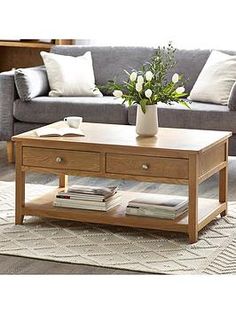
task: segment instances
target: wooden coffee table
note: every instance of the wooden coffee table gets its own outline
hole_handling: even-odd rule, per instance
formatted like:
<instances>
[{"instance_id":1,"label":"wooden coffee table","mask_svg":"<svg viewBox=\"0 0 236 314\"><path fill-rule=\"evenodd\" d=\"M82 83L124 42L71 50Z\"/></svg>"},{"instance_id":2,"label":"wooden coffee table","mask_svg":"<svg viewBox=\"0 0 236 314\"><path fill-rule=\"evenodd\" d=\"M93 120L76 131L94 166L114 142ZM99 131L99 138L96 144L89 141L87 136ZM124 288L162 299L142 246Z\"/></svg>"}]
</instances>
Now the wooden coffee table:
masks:
<instances>
[{"instance_id":1,"label":"wooden coffee table","mask_svg":"<svg viewBox=\"0 0 236 314\"><path fill-rule=\"evenodd\" d=\"M16 144L16 207L15 224L22 224L25 215L46 217L79 221L84 222L97 223L163 230L182 232L188 234L190 243L196 242L198 238L198 232L218 215L224 216L227 212L228 137L232 136L230 132L195 130L167 128L159 128L157 137L138 137L135 132L135 126L103 124L83 123L82 128L86 137L41 138L37 137L34 130L12 137ZM53 200L58 189L34 200L29 203L25 203L25 173L29 171L57 174L59 178L59 188L66 187L68 175L91 176L120 179L128 179L144 181L180 184L187 184L189 189L189 209L187 213L175 220L169 220L125 215L126 200L133 198L134 194L127 192L123 192L124 204L106 212L97 212L80 209L60 208L53 207ZM199 198L198 193L199 184L219 171L219 200ZM64 122L56 122L53 127L61 128Z\"/></svg>"}]
</instances>

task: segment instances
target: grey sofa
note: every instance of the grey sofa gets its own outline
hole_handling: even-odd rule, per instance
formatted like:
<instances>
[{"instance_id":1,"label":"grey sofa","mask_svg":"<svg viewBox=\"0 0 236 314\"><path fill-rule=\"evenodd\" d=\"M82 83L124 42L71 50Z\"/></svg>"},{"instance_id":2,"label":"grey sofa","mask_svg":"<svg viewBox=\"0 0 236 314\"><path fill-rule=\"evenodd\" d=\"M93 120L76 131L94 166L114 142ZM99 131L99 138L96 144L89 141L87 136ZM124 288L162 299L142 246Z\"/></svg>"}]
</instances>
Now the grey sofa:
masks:
<instances>
[{"instance_id":1,"label":"grey sofa","mask_svg":"<svg viewBox=\"0 0 236 314\"><path fill-rule=\"evenodd\" d=\"M123 124L135 124L136 112L136 106L128 108L110 94L103 97L49 97L45 95L31 99L30 101L22 101L18 95L15 84L13 71L0 73L0 140L5 141L10 141L12 135L16 134L60 120L69 115L83 116L84 121ZM235 105L231 99L229 106L192 102L190 110L180 105L163 105L158 108L159 121L159 125L163 127L192 128L198 129L227 130L232 131L233 135L230 140L229 151L230 155L236 155L236 111L232 110ZM89 46L55 46L52 50L53 53L76 56L81 55L88 50L92 52L93 62L96 81L97 85L105 85L109 79L116 77L117 81L122 81L126 76L123 70L135 69L139 69L142 64L150 59L154 52L154 48L138 47L95 47ZM183 73L187 79L186 87L186 91L189 92L193 86L201 70L210 54L210 50L177 50L176 55L177 65L169 75L171 77L174 72ZM231 54L236 54L236 52L231 52Z\"/></svg>"}]
</instances>

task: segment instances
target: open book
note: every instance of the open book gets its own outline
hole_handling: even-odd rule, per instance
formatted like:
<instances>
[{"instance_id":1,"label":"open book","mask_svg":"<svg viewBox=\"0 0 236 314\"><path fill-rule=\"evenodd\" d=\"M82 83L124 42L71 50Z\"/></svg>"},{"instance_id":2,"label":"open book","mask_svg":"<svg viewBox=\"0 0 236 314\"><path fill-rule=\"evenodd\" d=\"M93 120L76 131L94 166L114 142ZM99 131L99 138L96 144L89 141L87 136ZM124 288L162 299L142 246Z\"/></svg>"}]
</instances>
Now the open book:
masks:
<instances>
[{"instance_id":1,"label":"open book","mask_svg":"<svg viewBox=\"0 0 236 314\"><path fill-rule=\"evenodd\" d=\"M57 129L58 128L53 128L47 127L49 128L45 128L39 129L35 131L38 136L41 137L52 137L69 136L85 136L81 129L71 128L69 127Z\"/></svg>"}]
</instances>

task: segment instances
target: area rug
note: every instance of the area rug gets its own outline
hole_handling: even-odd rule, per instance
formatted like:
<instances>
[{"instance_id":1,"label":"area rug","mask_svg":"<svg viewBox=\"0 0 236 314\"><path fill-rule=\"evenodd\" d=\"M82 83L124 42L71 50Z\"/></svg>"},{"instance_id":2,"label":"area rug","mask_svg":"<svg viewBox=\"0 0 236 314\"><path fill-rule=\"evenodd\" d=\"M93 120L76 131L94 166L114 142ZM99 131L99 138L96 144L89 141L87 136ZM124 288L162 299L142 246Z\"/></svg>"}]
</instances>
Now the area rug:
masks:
<instances>
[{"instance_id":1,"label":"area rug","mask_svg":"<svg viewBox=\"0 0 236 314\"><path fill-rule=\"evenodd\" d=\"M196 244L188 244L187 235L176 233L119 227L81 223L68 221L60 221L30 217L25 218L25 225L14 226L14 183L0 182L0 254L4 254L71 263L108 267L152 273L167 274L236 274L236 202L230 202L229 207L229 216L222 218L216 219L200 233L199 240ZM47 191L52 187L41 185L28 184L26 188L28 200Z\"/></svg>"}]
</instances>

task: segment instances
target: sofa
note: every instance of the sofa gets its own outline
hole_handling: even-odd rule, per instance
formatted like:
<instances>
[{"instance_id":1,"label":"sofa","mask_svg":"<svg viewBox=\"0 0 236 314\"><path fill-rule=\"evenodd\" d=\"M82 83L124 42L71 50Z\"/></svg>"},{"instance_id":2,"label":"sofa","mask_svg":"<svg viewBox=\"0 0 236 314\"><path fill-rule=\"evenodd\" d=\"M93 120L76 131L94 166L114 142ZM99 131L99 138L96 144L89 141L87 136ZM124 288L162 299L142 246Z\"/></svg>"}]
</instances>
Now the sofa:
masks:
<instances>
[{"instance_id":1,"label":"sofa","mask_svg":"<svg viewBox=\"0 0 236 314\"><path fill-rule=\"evenodd\" d=\"M101 97L49 97L48 94L38 96L26 101L20 99L16 87L14 77L14 71L0 73L0 140L9 142L12 136L62 119L69 115L82 116L84 121L89 122L124 124L128 124L135 125L137 106L128 107L120 100L108 93ZM236 155L236 112L231 100L231 105L226 106L209 103L191 102L191 111L183 106L176 104L170 106L163 104L158 107L159 126L164 127L200 129L223 130L232 131L233 135L230 139L229 152L230 155ZM78 56L83 54L87 51L91 51L93 60L94 73L97 85L105 85L107 81L116 78L117 82L121 82L127 77L123 70L139 69L142 64L150 59L154 52L154 48L146 47L109 47L87 46L54 46L51 50L51 52L63 55ZM187 80L185 86L187 92L190 92L201 70L206 62L210 54L211 50L176 50L176 66L169 75L171 77L175 72L184 74ZM236 52L226 52L234 55Z\"/></svg>"}]
</instances>

